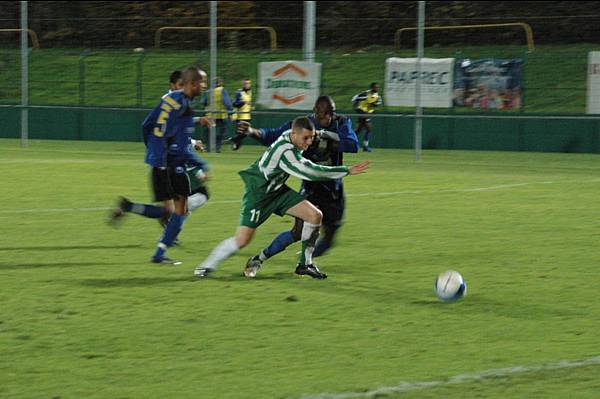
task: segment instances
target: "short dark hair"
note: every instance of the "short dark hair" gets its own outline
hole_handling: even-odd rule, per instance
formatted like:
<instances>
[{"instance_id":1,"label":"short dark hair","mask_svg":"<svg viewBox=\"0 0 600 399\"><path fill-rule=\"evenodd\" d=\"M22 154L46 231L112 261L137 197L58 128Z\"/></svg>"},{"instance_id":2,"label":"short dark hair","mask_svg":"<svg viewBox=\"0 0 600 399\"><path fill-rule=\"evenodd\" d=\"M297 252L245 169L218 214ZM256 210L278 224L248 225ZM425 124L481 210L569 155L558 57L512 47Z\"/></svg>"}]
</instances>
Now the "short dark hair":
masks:
<instances>
[{"instance_id":1,"label":"short dark hair","mask_svg":"<svg viewBox=\"0 0 600 399\"><path fill-rule=\"evenodd\" d=\"M187 67L182 73L182 79L184 84L185 84L192 81L197 81L202 79L202 75L200 69L196 67Z\"/></svg>"},{"instance_id":2,"label":"short dark hair","mask_svg":"<svg viewBox=\"0 0 600 399\"><path fill-rule=\"evenodd\" d=\"M304 129L314 131L315 127L311 120L307 117L299 117L295 118L292 124L292 130L295 131L299 130L301 131Z\"/></svg>"},{"instance_id":3,"label":"short dark hair","mask_svg":"<svg viewBox=\"0 0 600 399\"><path fill-rule=\"evenodd\" d=\"M182 71L180 70L175 70L170 74L169 81L172 84L176 84L178 80L182 79Z\"/></svg>"},{"instance_id":4,"label":"short dark hair","mask_svg":"<svg viewBox=\"0 0 600 399\"><path fill-rule=\"evenodd\" d=\"M334 100L329 96L323 95L319 97L318 97L315 103L314 108L318 108L320 104L326 104L328 112L329 111L333 115L336 111L336 106Z\"/></svg>"},{"instance_id":5,"label":"short dark hair","mask_svg":"<svg viewBox=\"0 0 600 399\"><path fill-rule=\"evenodd\" d=\"M379 84L377 82L373 82L370 84L370 88L372 89L377 85Z\"/></svg>"}]
</instances>

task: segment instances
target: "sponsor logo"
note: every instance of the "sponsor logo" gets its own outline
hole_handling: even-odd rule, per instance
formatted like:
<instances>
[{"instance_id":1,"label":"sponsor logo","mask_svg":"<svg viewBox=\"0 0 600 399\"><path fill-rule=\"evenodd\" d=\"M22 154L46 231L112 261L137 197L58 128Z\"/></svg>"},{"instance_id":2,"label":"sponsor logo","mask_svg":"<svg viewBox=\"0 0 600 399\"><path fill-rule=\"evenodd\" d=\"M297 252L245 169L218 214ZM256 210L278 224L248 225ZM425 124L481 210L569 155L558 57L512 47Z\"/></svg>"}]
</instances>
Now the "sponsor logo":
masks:
<instances>
[{"instance_id":1,"label":"sponsor logo","mask_svg":"<svg viewBox=\"0 0 600 399\"><path fill-rule=\"evenodd\" d=\"M272 77L266 80L266 85L267 89L289 88L303 90L308 90L312 89L311 82L306 80L296 79L277 79L288 73L294 74L301 78L306 78L308 74L305 70L292 63L290 63L276 70L272 73ZM272 98L286 105L289 105L303 101L306 98L304 94L295 95L291 97L287 97L277 92L273 92Z\"/></svg>"}]
</instances>

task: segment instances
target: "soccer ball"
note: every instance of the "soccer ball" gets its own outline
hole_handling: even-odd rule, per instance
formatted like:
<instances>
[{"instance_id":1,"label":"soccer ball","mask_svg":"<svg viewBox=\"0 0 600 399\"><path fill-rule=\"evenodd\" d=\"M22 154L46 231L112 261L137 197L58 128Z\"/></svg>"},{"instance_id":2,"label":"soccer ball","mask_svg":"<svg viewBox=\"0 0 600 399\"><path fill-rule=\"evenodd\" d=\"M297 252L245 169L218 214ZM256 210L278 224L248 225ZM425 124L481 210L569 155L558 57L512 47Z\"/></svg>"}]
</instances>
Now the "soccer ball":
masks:
<instances>
[{"instance_id":1,"label":"soccer ball","mask_svg":"<svg viewBox=\"0 0 600 399\"><path fill-rule=\"evenodd\" d=\"M452 302L466 295L467 291L467 286L459 272L450 270L440 274L435 283L435 293L438 298L446 302Z\"/></svg>"}]
</instances>

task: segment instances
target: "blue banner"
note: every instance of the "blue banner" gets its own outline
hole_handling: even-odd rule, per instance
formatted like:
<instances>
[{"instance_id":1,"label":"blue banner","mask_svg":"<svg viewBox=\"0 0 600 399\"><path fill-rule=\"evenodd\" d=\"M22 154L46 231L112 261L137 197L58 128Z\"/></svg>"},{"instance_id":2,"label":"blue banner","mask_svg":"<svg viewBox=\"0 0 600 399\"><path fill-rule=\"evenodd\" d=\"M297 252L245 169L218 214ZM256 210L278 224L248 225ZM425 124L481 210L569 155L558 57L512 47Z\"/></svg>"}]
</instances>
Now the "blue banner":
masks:
<instances>
[{"instance_id":1,"label":"blue banner","mask_svg":"<svg viewBox=\"0 0 600 399\"><path fill-rule=\"evenodd\" d=\"M455 107L463 107L481 109L517 109L521 108L522 90L522 81L523 61L519 59L510 60L494 59L486 59L478 60L462 59L455 63L454 97L453 102Z\"/></svg>"}]
</instances>

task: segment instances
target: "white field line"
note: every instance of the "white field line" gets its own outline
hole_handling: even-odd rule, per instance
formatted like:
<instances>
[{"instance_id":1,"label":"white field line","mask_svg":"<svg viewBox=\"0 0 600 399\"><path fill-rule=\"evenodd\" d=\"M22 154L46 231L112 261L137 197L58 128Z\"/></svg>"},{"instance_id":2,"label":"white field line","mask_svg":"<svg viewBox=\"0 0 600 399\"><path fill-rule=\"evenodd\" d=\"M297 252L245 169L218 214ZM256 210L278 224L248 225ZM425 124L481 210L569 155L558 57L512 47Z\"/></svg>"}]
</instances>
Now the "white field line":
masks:
<instances>
[{"instance_id":1,"label":"white field line","mask_svg":"<svg viewBox=\"0 0 600 399\"><path fill-rule=\"evenodd\" d=\"M508 368L494 369L479 372L456 375L442 380L411 382L403 382L394 386L383 387L368 391L362 392L350 392L333 394L327 393L312 395L305 395L301 399L345 399L376 398L383 395L398 394L414 391L441 387L458 384L477 382L489 379L514 376L514 375L577 368L596 365L600 365L600 356L596 356L584 360L570 361L565 360L554 363L530 366L517 366Z\"/></svg>"},{"instance_id":2,"label":"white field line","mask_svg":"<svg viewBox=\"0 0 600 399\"><path fill-rule=\"evenodd\" d=\"M562 182L548 181L541 182L519 183L459 189L433 190L400 191L390 192L367 193L349 194L345 195L348 197L377 197L388 196L424 194L464 193L471 192L476 192L507 189L531 185L544 184L554 184ZM68 212L87 212L106 211L115 208L107 207L92 207L90 208L40 208L12 210L0 210L0 214L45 213ZM210 205L241 203L241 198L239 199L215 200L206 203ZM561 181L564 183L599 183L600 179L594 179L585 181Z\"/></svg>"}]
</instances>

